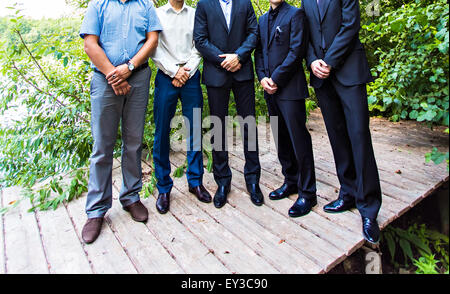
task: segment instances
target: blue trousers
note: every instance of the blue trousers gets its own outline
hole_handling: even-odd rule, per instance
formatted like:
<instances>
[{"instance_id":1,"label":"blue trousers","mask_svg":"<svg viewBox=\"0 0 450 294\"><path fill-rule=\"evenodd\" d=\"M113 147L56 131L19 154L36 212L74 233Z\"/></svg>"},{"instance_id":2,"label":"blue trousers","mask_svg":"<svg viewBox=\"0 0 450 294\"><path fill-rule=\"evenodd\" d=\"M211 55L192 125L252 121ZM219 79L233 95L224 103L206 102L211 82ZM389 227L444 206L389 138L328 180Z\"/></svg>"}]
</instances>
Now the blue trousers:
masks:
<instances>
[{"instance_id":1,"label":"blue trousers","mask_svg":"<svg viewBox=\"0 0 450 294\"><path fill-rule=\"evenodd\" d=\"M188 162L187 175L188 184L192 187L196 187L202 184L203 170L202 143L201 125L203 102L203 97L200 82L200 75L199 71L187 81L183 87L177 88L172 85L172 78L168 76L159 70L156 76L155 83L154 108L155 131L153 153L153 158L157 182L157 186L159 193L169 193L173 186L173 181L170 176L171 168L169 159L171 122L175 114L178 99L181 99L182 111L184 118L186 128L189 132L187 138L187 158Z\"/></svg>"},{"instance_id":2,"label":"blue trousers","mask_svg":"<svg viewBox=\"0 0 450 294\"><path fill-rule=\"evenodd\" d=\"M103 217L112 205L112 177L113 153L116 142L119 125L121 122L122 130L122 185L120 193L120 201L123 206L128 206L139 201L139 193L142 188L142 174L141 163L142 143L145 121L145 117L149 96L149 86L151 74L150 67L134 73L128 81L132 88L126 96L117 96L103 74L94 72L91 84L91 126L94 143L92 155L90 159L90 173L86 206L86 212L89 218Z\"/></svg>"}]
</instances>

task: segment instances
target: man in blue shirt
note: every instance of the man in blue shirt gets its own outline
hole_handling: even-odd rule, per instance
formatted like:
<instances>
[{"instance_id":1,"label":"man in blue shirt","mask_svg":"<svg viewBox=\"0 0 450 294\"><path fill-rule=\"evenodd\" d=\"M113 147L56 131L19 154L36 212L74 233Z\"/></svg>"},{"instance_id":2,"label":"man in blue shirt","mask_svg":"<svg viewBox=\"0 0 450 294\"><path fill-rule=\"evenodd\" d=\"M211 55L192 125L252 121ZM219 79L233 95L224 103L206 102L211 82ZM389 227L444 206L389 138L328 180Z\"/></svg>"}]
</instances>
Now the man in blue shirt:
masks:
<instances>
[{"instance_id":1,"label":"man in blue shirt","mask_svg":"<svg viewBox=\"0 0 450 294\"><path fill-rule=\"evenodd\" d=\"M140 201L139 194L142 184L141 152L146 110L148 101L151 71L148 65L148 59L158 44L158 34L162 29L151 0L95 0L90 2L79 34L84 40L85 51L93 63L94 73L91 83L91 106L92 112L91 125L94 142L90 165L90 174L86 207L88 219L82 231L82 238L87 243L93 243L99 235L105 214L112 205L112 175L113 153L120 121L122 128L122 171L123 181L120 193L120 201L124 209L129 212L135 221L144 222L148 219L148 211Z\"/></svg>"}]
</instances>

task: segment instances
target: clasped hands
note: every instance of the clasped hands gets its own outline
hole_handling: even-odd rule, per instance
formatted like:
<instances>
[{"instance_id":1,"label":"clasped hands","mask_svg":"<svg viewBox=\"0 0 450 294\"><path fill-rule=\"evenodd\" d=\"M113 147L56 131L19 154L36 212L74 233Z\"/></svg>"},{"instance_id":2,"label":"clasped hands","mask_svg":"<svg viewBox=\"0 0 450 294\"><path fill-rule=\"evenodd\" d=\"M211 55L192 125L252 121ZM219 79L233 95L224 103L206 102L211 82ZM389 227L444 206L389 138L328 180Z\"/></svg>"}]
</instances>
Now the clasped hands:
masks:
<instances>
[{"instance_id":1,"label":"clasped hands","mask_svg":"<svg viewBox=\"0 0 450 294\"><path fill-rule=\"evenodd\" d=\"M221 58L225 58L222 62L221 64L222 68L226 69L226 70L231 72L235 72L241 69L242 66L239 59L237 54L222 54L218 56Z\"/></svg>"},{"instance_id":2,"label":"clasped hands","mask_svg":"<svg viewBox=\"0 0 450 294\"><path fill-rule=\"evenodd\" d=\"M276 83L271 79L273 78L264 77L261 81L260 83L264 90L266 92L270 95L272 95L276 93L278 89L278 87Z\"/></svg>"},{"instance_id":3,"label":"clasped hands","mask_svg":"<svg viewBox=\"0 0 450 294\"><path fill-rule=\"evenodd\" d=\"M128 82L127 80L130 76L132 72L129 69L127 64L122 64L122 65L115 67L115 69L105 76L108 82L112 87L116 95L120 96L125 95L127 95L131 89L131 87Z\"/></svg>"},{"instance_id":4,"label":"clasped hands","mask_svg":"<svg viewBox=\"0 0 450 294\"><path fill-rule=\"evenodd\" d=\"M321 79L325 79L329 77L331 70L331 66L327 65L322 59L319 59L312 62L311 67L313 74L317 77Z\"/></svg>"}]
</instances>

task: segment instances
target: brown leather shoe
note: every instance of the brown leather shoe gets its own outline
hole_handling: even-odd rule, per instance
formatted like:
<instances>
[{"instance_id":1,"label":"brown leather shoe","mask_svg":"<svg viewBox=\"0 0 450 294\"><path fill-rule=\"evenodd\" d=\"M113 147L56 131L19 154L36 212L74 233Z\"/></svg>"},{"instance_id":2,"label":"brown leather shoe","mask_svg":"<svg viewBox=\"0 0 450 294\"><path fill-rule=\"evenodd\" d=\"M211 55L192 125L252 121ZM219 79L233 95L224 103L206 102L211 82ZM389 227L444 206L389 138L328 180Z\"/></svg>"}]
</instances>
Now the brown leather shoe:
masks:
<instances>
[{"instance_id":1,"label":"brown leather shoe","mask_svg":"<svg viewBox=\"0 0 450 294\"><path fill-rule=\"evenodd\" d=\"M148 212L147 208L143 205L141 201L138 201L128 206L122 208L126 211L129 212L133 220L137 222L146 222L148 219Z\"/></svg>"},{"instance_id":2,"label":"brown leather shoe","mask_svg":"<svg viewBox=\"0 0 450 294\"><path fill-rule=\"evenodd\" d=\"M82 238L85 243L89 244L94 242L98 237L100 233L102 226L104 218L100 217L101 218L89 218L84 226L82 230Z\"/></svg>"},{"instance_id":3,"label":"brown leather shoe","mask_svg":"<svg viewBox=\"0 0 450 294\"><path fill-rule=\"evenodd\" d=\"M195 187L190 187L189 185L189 192L195 195L199 201L206 203L210 203L212 202L212 198L210 194L205 188L203 185L202 185Z\"/></svg>"},{"instance_id":4,"label":"brown leather shoe","mask_svg":"<svg viewBox=\"0 0 450 294\"><path fill-rule=\"evenodd\" d=\"M160 193L156 202L156 206L157 210L160 214L164 214L168 212L170 207L170 193Z\"/></svg>"}]
</instances>

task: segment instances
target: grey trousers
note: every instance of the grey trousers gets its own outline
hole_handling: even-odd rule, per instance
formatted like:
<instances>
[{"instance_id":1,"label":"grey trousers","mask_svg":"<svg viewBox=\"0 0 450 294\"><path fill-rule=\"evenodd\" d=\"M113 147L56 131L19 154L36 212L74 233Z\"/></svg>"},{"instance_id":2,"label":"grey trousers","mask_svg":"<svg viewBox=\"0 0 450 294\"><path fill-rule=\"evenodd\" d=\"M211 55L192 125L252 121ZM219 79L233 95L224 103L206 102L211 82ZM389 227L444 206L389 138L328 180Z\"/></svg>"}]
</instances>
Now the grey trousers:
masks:
<instances>
[{"instance_id":1,"label":"grey trousers","mask_svg":"<svg viewBox=\"0 0 450 294\"><path fill-rule=\"evenodd\" d=\"M122 129L122 186L120 192L120 201L123 206L127 206L139 201L139 193L142 188L142 170L141 163L142 143L145 121L145 117L149 96L149 89L151 73L151 69L147 68L134 73L128 81L132 88L126 96L117 96L102 73L95 72L91 84L91 129L94 142L93 150L90 160L90 172L86 208L87 218L103 217L112 205L112 176L113 154L120 122Z\"/></svg>"}]
</instances>

